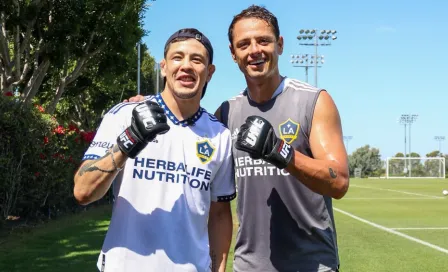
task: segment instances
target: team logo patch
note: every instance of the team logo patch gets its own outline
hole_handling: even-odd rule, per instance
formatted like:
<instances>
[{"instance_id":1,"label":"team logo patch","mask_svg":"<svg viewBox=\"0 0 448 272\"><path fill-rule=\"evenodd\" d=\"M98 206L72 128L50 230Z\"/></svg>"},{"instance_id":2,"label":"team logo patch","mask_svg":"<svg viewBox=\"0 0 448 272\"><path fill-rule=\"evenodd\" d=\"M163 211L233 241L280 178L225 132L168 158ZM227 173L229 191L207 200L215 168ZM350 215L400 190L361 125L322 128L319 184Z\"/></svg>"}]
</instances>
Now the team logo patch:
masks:
<instances>
[{"instance_id":1,"label":"team logo patch","mask_svg":"<svg viewBox=\"0 0 448 272\"><path fill-rule=\"evenodd\" d=\"M293 121L289 118L287 118L289 119L279 125L280 137L283 140L287 143L290 144L297 138L300 127L300 124Z\"/></svg>"},{"instance_id":2,"label":"team logo patch","mask_svg":"<svg viewBox=\"0 0 448 272\"><path fill-rule=\"evenodd\" d=\"M208 163L211 160L215 150L215 147L210 143L208 139L207 140L203 140L196 143L197 154L196 152L196 154L200 161L204 164Z\"/></svg>"}]
</instances>

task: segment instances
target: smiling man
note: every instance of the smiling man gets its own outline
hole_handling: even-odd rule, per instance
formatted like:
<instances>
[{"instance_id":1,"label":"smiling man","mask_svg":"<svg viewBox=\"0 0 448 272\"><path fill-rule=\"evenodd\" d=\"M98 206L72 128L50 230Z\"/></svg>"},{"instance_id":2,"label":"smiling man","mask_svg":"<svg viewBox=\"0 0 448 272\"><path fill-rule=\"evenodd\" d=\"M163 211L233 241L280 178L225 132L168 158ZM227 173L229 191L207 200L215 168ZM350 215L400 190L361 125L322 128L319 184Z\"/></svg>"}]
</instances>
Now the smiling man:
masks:
<instances>
[{"instance_id":1,"label":"smiling man","mask_svg":"<svg viewBox=\"0 0 448 272\"><path fill-rule=\"evenodd\" d=\"M173 34L166 42L161 68L166 83L163 92L156 96L149 96L141 103L122 103L115 106L106 114L96 134L94 141L108 144L90 146L85 154L83 163L75 175L74 195L80 204L86 205L104 196L118 172L122 171L119 192L115 202L111 222L97 264L99 271L182 271L195 272L224 271L232 234L232 220L229 201L236 197L230 131L199 105L207 84L214 72L212 45L205 35L195 29L182 29Z\"/></svg>"},{"instance_id":2,"label":"smiling man","mask_svg":"<svg viewBox=\"0 0 448 272\"><path fill-rule=\"evenodd\" d=\"M237 209L239 225L236 241L234 263L234 272L281 271L313 272L334 271L339 270L339 261L336 231L332 207L332 198L341 199L347 191L349 184L347 156L343 142L340 117L337 108L328 92L297 80L280 75L278 64L279 58L283 51L284 42L279 29L277 18L265 8L258 6L251 6L234 17L229 27L228 34L231 55L246 79L247 88L237 96L223 103L215 114L232 132L233 150L236 171L238 192Z\"/></svg>"}]
</instances>

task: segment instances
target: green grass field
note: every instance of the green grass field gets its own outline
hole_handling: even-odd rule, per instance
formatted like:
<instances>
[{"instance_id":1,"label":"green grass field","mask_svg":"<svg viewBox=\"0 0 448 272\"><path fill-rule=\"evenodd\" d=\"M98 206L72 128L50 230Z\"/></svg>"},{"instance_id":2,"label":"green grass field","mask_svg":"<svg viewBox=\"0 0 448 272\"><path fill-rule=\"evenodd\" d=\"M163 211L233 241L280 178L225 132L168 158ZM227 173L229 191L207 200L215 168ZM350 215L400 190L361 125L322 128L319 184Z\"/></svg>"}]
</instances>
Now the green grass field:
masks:
<instances>
[{"instance_id":1,"label":"green grass field","mask_svg":"<svg viewBox=\"0 0 448 272\"><path fill-rule=\"evenodd\" d=\"M366 179L360 180L352 179L349 191L345 198L333 201L338 234L342 272L416 271L422 272L448 271L448 197L442 196L442 189L448 189L448 180L423 179L401 180ZM99 207L78 215L68 217L48 223L30 231L17 232L0 242L0 271L95 271L96 259L109 223L110 207ZM231 249L228 265L228 271L232 271L231 266L234 251ZM234 216L235 232L237 227L236 217ZM231 204L235 212L235 200Z\"/></svg>"}]
</instances>

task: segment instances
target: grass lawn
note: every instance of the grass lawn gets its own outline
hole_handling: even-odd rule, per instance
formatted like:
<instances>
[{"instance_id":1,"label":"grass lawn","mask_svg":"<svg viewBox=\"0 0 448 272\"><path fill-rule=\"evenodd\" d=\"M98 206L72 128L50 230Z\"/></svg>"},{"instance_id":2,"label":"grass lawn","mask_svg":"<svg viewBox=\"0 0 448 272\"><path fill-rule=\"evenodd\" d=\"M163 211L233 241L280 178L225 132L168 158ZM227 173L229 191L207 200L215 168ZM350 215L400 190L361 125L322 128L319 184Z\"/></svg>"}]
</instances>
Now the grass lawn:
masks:
<instances>
[{"instance_id":1,"label":"grass lawn","mask_svg":"<svg viewBox=\"0 0 448 272\"><path fill-rule=\"evenodd\" d=\"M8 237L6 241L1 241L0 248L0 271L10 272L17 271L38 271L42 272L59 271L95 271L95 264L105 235L108 227L111 209L108 205L100 207L93 208L83 213L53 221L38 227L28 232L15 233Z\"/></svg>"},{"instance_id":2,"label":"grass lawn","mask_svg":"<svg viewBox=\"0 0 448 272\"><path fill-rule=\"evenodd\" d=\"M334 206L342 266L340 272L372 272L393 271L420 272L447 271L448 263L448 198L441 195L442 189L448 189L448 180L367 180L353 180L348 194L341 200L334 201ZM27 232L17 233L0 242L0 271L41 271L95 271L96 260L108 227L110 215L110 207L104 206L91 209L84 213L56 220ZM226 271L232 271L233 249L235 238L233 241ZM236 201L232 201L234 220L234 237L237 229L235 209Z\"/></svg>"}]
</instances>

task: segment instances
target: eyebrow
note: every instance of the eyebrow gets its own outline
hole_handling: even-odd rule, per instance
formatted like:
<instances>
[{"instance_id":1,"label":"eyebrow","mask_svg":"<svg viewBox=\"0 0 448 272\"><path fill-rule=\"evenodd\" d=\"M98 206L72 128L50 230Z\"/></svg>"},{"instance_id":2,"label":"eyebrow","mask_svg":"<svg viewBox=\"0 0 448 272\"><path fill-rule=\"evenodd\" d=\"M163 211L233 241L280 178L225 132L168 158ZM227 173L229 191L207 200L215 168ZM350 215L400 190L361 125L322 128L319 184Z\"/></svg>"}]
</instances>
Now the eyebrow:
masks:
<instances>
[{"instance_id":1,"label":"eyebrow","mask_svg":"<svg viewBox=\"0 0 448 272\"><path fill-rule=\"evenodd\" d=\"M206 57L207 59L207 55L205 55L198 53L194 52L190 54L191 56L195 57L197 56L205 59ZM180 51L174 51L169 55L177 55L175 54L185 55L185 52L183 51L178 50Z\"/></svg>"},{"instance_id":2,"label":"eyebrow","mask_svg":"<svg viewBox=\"0 0 448 272\"><path fill-rule=\"evenodd\" d=\"M275 41L275 37L268 35L260 35L262 36L258 36L254 38L257 40L262 39L266 39L271 41ZM245 42L252 39L253 38L255 37L249 37L248 38L244 38L240 40L236 41L235 40L236 44L242 43L240 42Z\"/></svg>"}]
</instances>

